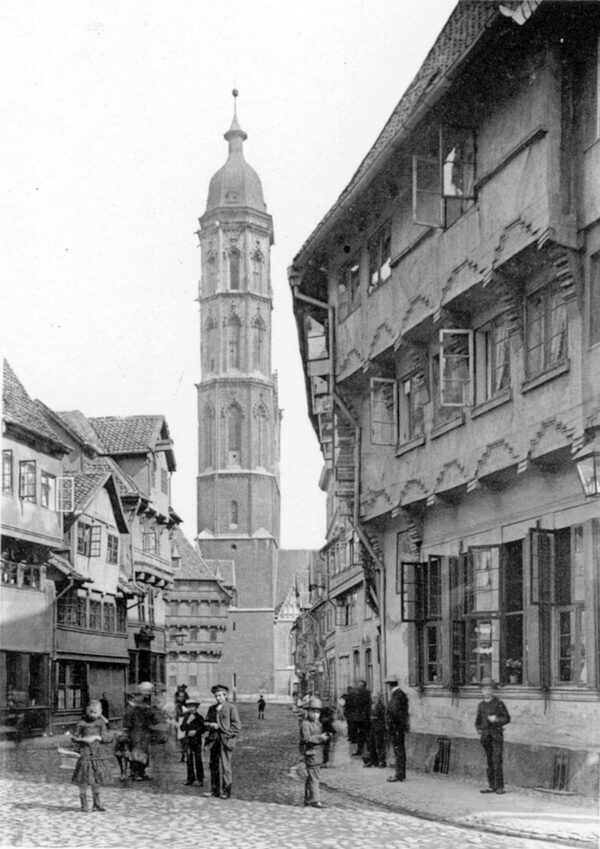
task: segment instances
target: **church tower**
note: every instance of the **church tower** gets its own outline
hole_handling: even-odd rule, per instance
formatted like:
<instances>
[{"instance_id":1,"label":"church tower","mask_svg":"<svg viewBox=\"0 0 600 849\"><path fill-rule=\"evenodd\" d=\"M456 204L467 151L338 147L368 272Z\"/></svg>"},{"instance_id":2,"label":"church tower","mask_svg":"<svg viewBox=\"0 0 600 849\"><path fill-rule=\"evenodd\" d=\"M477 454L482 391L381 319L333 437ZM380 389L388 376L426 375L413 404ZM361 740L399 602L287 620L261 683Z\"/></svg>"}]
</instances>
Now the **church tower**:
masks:
<instances>
[{"instance_id":1,"label":"church tower","mask_svg":"<svg viewBox=\"0 0 600 849\"><path fill-rule=\"evenodd\" d=\"M271 316L270 249L273 242L273 219L267 214L260 178L244 159L243 146L247 136L238 123L235 101L233 123L225 136L229 150L227 162L210 180L206 210L200 219L201 275L199 289L201 381L198 385L198 444L197 523L200 549L206 560L233 561L233 580L236 590L219 674L224 682L240 693L274 693L274 595L280 528L279 454L280 422L276 376L271 373Z\"/></svg>"}]
</instances>

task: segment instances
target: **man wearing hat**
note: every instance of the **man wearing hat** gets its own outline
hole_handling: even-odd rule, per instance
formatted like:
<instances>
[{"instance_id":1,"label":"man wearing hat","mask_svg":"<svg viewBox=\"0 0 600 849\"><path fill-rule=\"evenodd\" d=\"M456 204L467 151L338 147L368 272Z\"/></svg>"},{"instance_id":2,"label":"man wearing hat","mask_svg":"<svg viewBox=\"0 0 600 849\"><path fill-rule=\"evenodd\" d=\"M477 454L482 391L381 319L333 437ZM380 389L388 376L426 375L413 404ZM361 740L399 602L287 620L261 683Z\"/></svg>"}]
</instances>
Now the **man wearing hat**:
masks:
<instances>
[{"instance_id":1,"label":"man wearing hat","mask_svg":"<svg viewBox=\"0 0 600 849\"><path fill-rule=\"evenodd\" d=\"M307 717L301 722L301 748L303 753L307 776L305 784L304 805L319 808L323 808L320 798L320 766L323 762L323 745L329 740L331 735L323 731L320 719L322 704L319 698L311 696L306 705Z\"/></svg>"},{"instance_id":2,"label":"man wearing hat","mask_svg":"<svg viewBox=\"0 0 600 849\"><path fill-rule=\"evenodd\" d=\"M404 781L406 777L406 766L405 735L409 728L409 717L408 698L398 684L398 676L390 675L385 679L389 689L389 699L386 714L386 722L395 757L395 775L387 778L388 782Z\"/></svg>"},{"instance_id":3,"label":"man wearing hat","mask_svg":"<svg viewBox=\"0 0 600 849\"><path fill-rule=\"evenodd\" d=\"M236 739L241 729L241 724L236 707L227 701L229 689L226 685L217 684L210 689L215 698L215 704L210 706L208 710L205 725L209 732L205 745L210 748L210 756L209 763L211 779L211 792L204 795L225 798L229 798L232 790L232 756L235 745Z\"/></svg>"},{"instance_id":4,"label":"man wearing hat","mask_svg":"<svg viewBox=\"0 0 600 849\"><path fill-rule=\"evenodd\" d=\"M190 694L185 703L187 711L182 717L180 729L183 735L183 746L186 758L187 772L186 786L192 786L196 780L199 786L203 786L204 780L204 771L202 759L202 738L206 730L204 719L199 711L200 699L194 694Z\"/></svg>"},{"instance_id":5,"label":"man wearing hat","mask_svg":"<svg viewBox=\"0 0 600 849\"><path fill-rule=\"evenodd\" d=\"M503 727L510 722L510 716L503 702L494 695L494 681L490 678L483 678L480 683L483 700L479 703L475 723L476 729L480 735L480 741L486 754L487 766L488 787L479 791L483 793L491 793L504 794L503 757Z\"/></svg>"}]
</instances>

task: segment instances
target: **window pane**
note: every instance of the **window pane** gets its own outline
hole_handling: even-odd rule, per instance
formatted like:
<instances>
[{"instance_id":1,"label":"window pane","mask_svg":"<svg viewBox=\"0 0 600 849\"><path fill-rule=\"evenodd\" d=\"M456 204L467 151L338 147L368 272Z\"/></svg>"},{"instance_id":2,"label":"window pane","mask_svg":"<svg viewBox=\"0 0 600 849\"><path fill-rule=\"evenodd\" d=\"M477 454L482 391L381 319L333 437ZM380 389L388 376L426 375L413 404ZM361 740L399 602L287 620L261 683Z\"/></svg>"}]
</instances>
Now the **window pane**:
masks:
<instances>
[{"instance_id":1,"label":"window pane","mask_svg":"<svg viewBox=\"0 0 600 849\"><path fill-rule=\"evenodd\" d=\"M559 682L568 682L573 680L574 675L573 662L574 664L575 620L575 610L559 612Z\"/></svg>"},{"instance_id":2,"label":"window pane","mask_svg":"<svg viewBox=\"0 0 600 849\"><path fill-rule=\"evenodd\" d=\"M542 371L543 367L543 346L544 324L543 297L539 292L527 299L527 370L528 376L532 376Z\"/></svg>"}]
</instances>

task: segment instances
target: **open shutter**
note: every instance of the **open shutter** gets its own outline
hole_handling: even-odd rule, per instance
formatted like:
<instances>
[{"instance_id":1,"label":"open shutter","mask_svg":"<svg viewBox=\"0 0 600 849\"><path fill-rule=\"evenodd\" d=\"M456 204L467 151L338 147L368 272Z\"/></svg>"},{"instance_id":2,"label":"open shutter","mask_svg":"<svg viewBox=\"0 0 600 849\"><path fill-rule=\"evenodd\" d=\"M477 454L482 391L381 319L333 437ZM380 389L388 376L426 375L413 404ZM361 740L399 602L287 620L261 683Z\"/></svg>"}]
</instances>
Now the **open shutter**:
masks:
<instances>
[{"instance_id":1,"label":"open shutter","mask_svg":"<svg viewBox=\"0 0 600 849\"><path fill-rule=\"evenodd\" d=\"M400 565L401 569L400 594L401 612L401 622L421 623L423 621L424 605L424 588L423 571L426 564L402 561Z\"/></svg>"},{"instance_id":2,"label":"open shutter","mask_svg":"<svg viewBox=\"0 0 600 849\"><path fill-rule=\"evenodd\" d=\"M397 441L397 384L395 380L384 378L371 378L371 444L388 445L394 445Z\"/></svg>"},{"instance_id":3,"label":"open shutter","mask_svg":"<svg viewBox=\"0 0 600 849\"><path fill-rule=\"evenodd\" d=\"M451 631L450 638L451 648L450 669L448 673L449 686L454 687L461 686L466 683L466 622L464 616L468 609L469 602L468 565L468 557L465 553L457 557L449 557L451 622Z\"/></svg>"},{"instance_id":4,"label":"open shutter","mask_svg":"<svg viewBox=\"0 0 600 849\"><path fill-rule=\"evenodd\" d=\"M70 513L74 511L74 477L66 477L62 476L57 478L57 511L63 513Z\"/></svg>"},{"instance_id":5,"label":"open shutter","mask_svg":"<svg viewBox=\"0 0 600 849\"><path fill-rule=\"evenodd\" d=\"M413 219L414 223L432 227L443 227L443 209L441 193L440 164L439 159L417 156L413 156L412 162L413 172Z\"/></svg>"}]
</instances>

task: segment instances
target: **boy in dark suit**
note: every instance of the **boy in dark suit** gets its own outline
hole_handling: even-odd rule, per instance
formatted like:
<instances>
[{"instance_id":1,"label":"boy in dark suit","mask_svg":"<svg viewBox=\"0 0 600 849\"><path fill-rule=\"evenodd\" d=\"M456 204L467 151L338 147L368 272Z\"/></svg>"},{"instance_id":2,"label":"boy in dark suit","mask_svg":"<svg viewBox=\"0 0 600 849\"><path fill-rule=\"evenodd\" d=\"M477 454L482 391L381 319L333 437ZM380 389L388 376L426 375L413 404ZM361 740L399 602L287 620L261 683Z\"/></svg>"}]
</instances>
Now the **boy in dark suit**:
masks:
<instances>
[{"instance_id":1,"label":"boy in dark suit","mask_svg":"<svg viewBox=\"0 0 600 849\"><path fill-rule=\"evenodd\" d=\"M210 706L207 713L205 724L209 732L206 742L206 746L210 747L210 757L209 761L211 778L211 792L203 795L225 798L230 798L232 787L232 756L237 737L241 729L241 724L236 707L227 701L228 687L224 685L216 685L211 688L216 703Z\"/></svg>"},{"instance_id":2,"label":"boy in dark suit","mask_svg":"<svg viewBox=\"0 0 600 849\"><path fill-rule=\"evenodd\" d=\"M482 789L480 793L491 793L504 794L503 757L503 727L510 722L510 716L503 702L494 695L494 683L491 678L483 678L480 683L483 699L478 706L475 726L480 735L480 741L486 754L487 764L488 788Z\"/></svg>"}]
</instances>

